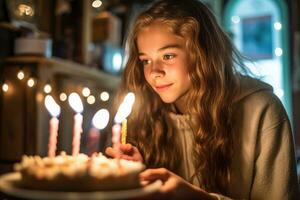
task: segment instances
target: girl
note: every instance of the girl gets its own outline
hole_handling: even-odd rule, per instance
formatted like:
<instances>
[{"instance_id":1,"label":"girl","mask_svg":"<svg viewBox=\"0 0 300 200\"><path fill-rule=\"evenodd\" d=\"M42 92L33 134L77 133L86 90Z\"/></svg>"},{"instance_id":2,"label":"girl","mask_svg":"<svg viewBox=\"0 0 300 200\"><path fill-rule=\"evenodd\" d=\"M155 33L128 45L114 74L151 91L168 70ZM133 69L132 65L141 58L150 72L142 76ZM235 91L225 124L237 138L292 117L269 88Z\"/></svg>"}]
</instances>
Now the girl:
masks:
<instances>
[{"instance_id":1,"label":"girl","mask_svg":"<svg viewBox=\"0 0 300 200\"><path fill-rule=\"evenodd\" d=\"M295 199L298 191L296 168L292 134L288 118L281 103L273 93L269 85L239 73L236 67L243 68L242 58L218 24L209 9L198 0L163 0L155 3L151 8L139 15L127 40L128 58L118 98L122 100L125 94L130 91L136 94L136 102L128 121L128 144L121 146L122 158L143 161L149 169L141 173L142 180L153 181L159 178L164 182L159 193L169 199L175 198L182 199L190 198L203 199ZM112 148L107 148L106 153L114 158L118 152Z\"/></svg>"}]
</instances>

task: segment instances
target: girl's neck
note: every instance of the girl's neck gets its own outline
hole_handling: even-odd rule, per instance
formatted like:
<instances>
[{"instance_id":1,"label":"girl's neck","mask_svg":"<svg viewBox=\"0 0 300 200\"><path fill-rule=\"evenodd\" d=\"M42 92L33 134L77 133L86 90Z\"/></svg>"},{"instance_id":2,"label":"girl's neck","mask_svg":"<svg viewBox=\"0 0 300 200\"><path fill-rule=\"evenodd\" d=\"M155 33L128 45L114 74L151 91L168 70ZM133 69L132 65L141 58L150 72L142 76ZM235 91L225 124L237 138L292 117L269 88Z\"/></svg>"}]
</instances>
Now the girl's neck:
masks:
<instances>
[{"instance_id":1,"label":"girl's neck","mask_svg":"<svg viewBox=\"0 0 300 200\"><path fill-rule=\"evenodd\" d=\"M174 113L182 115L183 114L174 103L174 107L173 111L174 109Z\"/></svg>"},{"instance_id":2,"label":"girl's neck","mask_svg":"<svg viewBox=\"0 0 300 200\"><path fill-rule=\"evenodd\" d=\"M183 101L177 101L179 102L175 102L174 105L175 110L177 114L187 114L187 112L186 103L183 103Z\"/></svg>"},{"instance_id":3,"label":"girl's neck","mask_svg":"<svg viewBox=\"0 0 300 200\"><path fill-rule=\"evenodd\" d=\"M189 113L188 110L189 110L187 106L188 103L187 102L189 101L189 97L188 92L189 94L188 90L187 92L178 98L174 103L175 109L176 107L176 112L179 114L185 115Z\"/></svg>"}]
</instances>

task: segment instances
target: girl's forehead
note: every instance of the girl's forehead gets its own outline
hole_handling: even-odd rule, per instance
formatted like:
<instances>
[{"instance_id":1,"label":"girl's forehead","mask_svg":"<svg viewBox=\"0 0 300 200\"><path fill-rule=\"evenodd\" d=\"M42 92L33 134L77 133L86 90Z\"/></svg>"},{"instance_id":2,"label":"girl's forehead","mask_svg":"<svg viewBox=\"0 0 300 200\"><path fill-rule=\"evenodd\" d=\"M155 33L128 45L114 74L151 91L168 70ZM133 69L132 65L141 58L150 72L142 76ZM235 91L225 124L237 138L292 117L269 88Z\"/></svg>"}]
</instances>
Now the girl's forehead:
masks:
<instances>
[{"instance_id":1,"label":"girl's forehead","mask_svg":"<svg viewBox=\"0 0 300 200\"><path fill-rule=\"evenodd\" d=\"M141 37L148 33L155 35L160 34L160 35L164 35L177 36L174 32L172 28L168 25L164 24L161 22L154 22L152 23L147 25L140 28L137 32L136 38L137 37Z\"/></svg>"},{"instance_id":2,"label":"girl's forehead","mask_svg":"<svg viewBox=\"0 0 300 200\"><path fill-rule=\"evenodd\" d=\"M160 32L157 28L155 31L151 30L143 32L141 32L137 39L137 48L141 55L142 54L151 54L160 52L164 52L164 50L171 49L179 49L183 50L185 46L185 41L183 38L179 37L174 34L171 34L167 32Z\"/></svg>"},{"instance_id":3,"label":"girl's forehead","mask_svg":"<svg viewBox=\"0 0 300 200\"><path fill-rule=\"evenodd\" d=\"M174 33L168 28L164 26L160 26L156 24L154 24L140 30L137 35L137 40L140 40L141 38L145 39L146 38L149 40L153 41L158 40L172 40L176 38L181 39L179 36Z\"/></svg>"}]
</instances>

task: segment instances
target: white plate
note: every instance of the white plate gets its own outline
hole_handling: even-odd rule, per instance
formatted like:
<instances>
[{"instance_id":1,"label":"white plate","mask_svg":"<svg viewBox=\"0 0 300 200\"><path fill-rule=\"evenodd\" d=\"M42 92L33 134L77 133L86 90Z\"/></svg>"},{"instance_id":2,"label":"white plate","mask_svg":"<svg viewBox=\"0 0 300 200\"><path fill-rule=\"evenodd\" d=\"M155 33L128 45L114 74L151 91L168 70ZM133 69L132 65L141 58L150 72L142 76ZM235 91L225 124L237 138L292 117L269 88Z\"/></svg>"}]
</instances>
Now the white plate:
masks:
<instances>
[{"instance_id":1,"label":"white plate","mask_svg":"<svg viewBox=\"0 0 300 200\"><path fill-rule=\"evenodd\" d=\"M59 200L76 199L85 199L89 200L93 199L95 200L108 199L112 200L113 199L120 199L133 198L147 195L153 193L159 189L162 184L162 182L158 180L154 182L144 186L140 188L127 190L114 191L80 192L66 192L46 191L32 190L20 188L15 186L14 182L18 182L21 178L21 174L17 172L13 172L15 173L10 173L0 176L0 190L4 193L12 196L24 198L44 200L47 199Z\"/></svg>"}]
</instances>

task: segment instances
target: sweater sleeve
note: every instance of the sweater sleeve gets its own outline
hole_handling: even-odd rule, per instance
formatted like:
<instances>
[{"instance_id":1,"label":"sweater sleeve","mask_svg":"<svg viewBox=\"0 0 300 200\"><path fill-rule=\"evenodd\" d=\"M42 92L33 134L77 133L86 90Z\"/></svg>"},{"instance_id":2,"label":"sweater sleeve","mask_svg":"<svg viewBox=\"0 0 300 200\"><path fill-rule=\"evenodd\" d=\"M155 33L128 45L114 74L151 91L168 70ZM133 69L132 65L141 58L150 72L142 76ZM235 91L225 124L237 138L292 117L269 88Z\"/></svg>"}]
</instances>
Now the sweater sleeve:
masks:
<instances>
[{"instance_id":1,"label":"sweater sleeve","mask_svg":"<svg viewBox=\"0 0 300 200\"><path fill-rule=\"evenodd\" d=\"M298 194L298 187L294 146L293 138L289 122L287 117L272 126L263 129L258 138L256 152L256 162L255 160L253 183L251 190L250 197L252 199L271 199L275 200L286 199L296 199Z\"/></svg>"},{"instance_id":2,"label":"sweater sleeve","mask_svg":"<svg viewBox=\"0 0 300 200\"><path fill-rule=\"evenodd\" d=\"M250 199L266 199L279 200L284 199L289 200L298 199L298 185L293 136L288 118L283 106L278 98L272 98L269 105L266 108L260 119L261 126L258 133L257 138L255 152L255 157L253 177L253 182L250 191Z\"/></svg>"},{"instance_id":3,"label":"sweater sleeve","mask_svg":"<svg viewBox=\"0 0 300 200\"><path fill-rule=\"evenodd\" d=\"M255 152L255 159L253 165L253 174L251 187L249 193L249 199L254 200L270 199L275 200L295 200L299 198L299 190L297 176L293 137L289 121L282 105L277 99L267 106L266 107L265 112L262 113L260 120L260 126L257 137ZM231 198L218 194L212 193L210 194L221 200L230 200Z\"/></svg>"}]
</instances>

